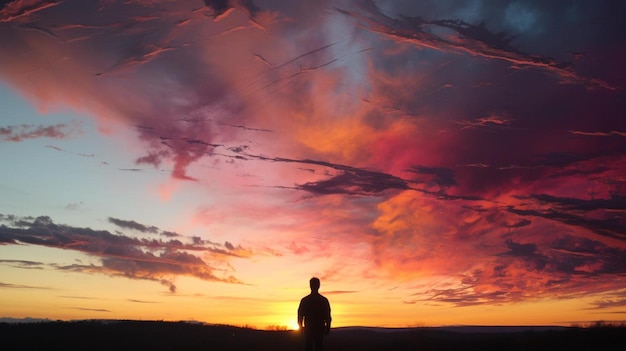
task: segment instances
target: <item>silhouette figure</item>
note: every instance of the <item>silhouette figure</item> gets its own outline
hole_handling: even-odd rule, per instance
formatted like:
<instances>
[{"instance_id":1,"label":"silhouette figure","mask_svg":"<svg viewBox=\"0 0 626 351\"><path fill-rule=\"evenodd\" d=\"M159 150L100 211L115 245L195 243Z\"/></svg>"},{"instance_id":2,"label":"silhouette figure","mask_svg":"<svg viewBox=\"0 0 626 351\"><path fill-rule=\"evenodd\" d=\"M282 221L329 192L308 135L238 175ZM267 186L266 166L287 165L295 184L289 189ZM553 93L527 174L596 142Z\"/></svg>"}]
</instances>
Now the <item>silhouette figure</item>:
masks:
<instances>
[{"instance_id":1,"label":"silhouette figure","mask_svg":"<svg viewBox=\"0 0 626 351\"><path fill-rule=\"evenodd\" d=\"M319 294L320 282L318 278L314 277L310 279L310 285L311 293L300 300L298 311L298 324L300 328L304 330L305 347L305 351L323 351L323 338L330 332L331 322L331 311L328 299Z\"/></svg>"}]
</instances>

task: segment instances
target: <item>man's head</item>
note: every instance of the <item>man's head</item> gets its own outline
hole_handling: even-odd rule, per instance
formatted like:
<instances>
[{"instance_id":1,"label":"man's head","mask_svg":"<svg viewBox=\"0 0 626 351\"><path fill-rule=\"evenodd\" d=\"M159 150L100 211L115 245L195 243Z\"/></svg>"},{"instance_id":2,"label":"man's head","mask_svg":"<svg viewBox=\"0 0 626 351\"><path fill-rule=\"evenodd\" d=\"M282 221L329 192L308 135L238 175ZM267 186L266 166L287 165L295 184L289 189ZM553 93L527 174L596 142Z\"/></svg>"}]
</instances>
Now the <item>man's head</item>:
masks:
<instances>
[{"instance_id":1,"label":"man's head","mask_svg":"<svg viewBox=\"0 0 626 351\"><path fill-rule=\"evenodd\" d=\"M318 291L320 287L320 281L318 278L314 277L310 279L310 287L312 292L318 292Z\"/></svg>"}]
</instances>

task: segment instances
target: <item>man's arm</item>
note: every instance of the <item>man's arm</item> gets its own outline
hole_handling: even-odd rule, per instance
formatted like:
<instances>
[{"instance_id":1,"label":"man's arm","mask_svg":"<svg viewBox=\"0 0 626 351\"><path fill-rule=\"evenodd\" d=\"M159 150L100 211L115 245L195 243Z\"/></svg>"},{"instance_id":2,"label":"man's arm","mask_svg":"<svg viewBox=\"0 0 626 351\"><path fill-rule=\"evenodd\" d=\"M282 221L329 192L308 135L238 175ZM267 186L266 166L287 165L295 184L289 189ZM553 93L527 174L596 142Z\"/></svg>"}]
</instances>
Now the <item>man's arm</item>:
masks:
<instances>
[{"instance_id":1,"label":"man's arm","mask_svg":"<svg viewBox=\"0 0 626 351\"><path fill-rule=\"evenodd\" d=\"M301 301L298 308L297 319L299 328L303 328L303 322L304 318L303 311L303 306L302 299Z\"/></svg>"},{"instance_id":2,"label":"man's arm","mask_svg":"<svg viewBox=\"0 0 626 351\"><path fill-rule=\"evenodd\" d=\"M326 333L327 335L330 331L332 318L331 315L331 309L328 300L326 300L327 309L326 316Z\"/></svg>"}]
</instances>

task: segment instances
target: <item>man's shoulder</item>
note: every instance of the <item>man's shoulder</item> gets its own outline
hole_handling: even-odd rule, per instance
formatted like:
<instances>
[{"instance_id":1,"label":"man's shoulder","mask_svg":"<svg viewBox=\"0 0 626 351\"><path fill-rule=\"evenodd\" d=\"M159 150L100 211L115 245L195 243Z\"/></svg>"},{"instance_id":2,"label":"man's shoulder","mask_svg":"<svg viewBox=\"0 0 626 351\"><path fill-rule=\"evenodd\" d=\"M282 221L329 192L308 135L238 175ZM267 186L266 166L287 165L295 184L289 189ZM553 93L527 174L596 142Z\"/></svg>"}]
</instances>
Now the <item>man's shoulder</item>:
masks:
<instances>
[{"instance_id":1,"label":"man's shoulder","mask_svg":"<svg viewBox=\"0 0 626 351\"><path fill-rule=\"evenodd\" d=\"M310 300L327 300L327 298L320 294L310 294L306 296L304 296L301 300L301 301Z\"/></svg>"},{"instance_id":2,"label":"man's shoulder","mask_svg":"<svg viewBox=\"0 0 626 351\"><path fill-rule=\"evenodd\" d=\"M319 302L321 301L328 302L328 299L322 295L320 294L309 294L301 299L301 302L309 301L312 302Z\"/></svg>"},{"instance_id":3,"label":"man's shoulder","mask_svg":"<svg viewBox=\"0 0 626 351\"><path fill-rule=\"evenodd\" d=\"M314 294L310 294L305 296L300 300L303 301L313 300L315 299L315 295Z\"/></svg>"},{"instance_id":4,"label":"man's shoulder","mask_svg":"<svg viewBox=\"0 0 626 351\"><path fill-rule=\"evenodd\" d=\"M328 299L324 296L320 294L318 294L317 297L318 299L328 301Z\"/></svg>"}]
</instances>

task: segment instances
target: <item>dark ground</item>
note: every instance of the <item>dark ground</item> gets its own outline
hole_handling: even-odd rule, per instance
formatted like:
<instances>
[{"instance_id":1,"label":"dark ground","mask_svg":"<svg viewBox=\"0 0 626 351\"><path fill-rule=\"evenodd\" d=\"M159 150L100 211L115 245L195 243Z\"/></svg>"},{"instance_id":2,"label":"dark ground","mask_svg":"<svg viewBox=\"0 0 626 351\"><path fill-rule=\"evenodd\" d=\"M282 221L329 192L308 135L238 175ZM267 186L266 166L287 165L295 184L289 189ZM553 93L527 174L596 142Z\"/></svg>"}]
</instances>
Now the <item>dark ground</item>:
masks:
<instances>
[{"instance_id":1,"label":"dark ground","mask_svg":"<svg viewBox=\"0 0 626 351\"><path fill-rule=\"evenodd\" d=\"M303 349L300 332L294 331L264 331L228 326L206 325L182 322L136 321L76 321L72 322L49 322L12 324L0 322L0 350L8 350L194 350L248 350L297 351ZM626 327L601 326L602 327L529 330L503 329L497 332L492 329L478 329L471 332L459 332L463 328L453 331L437 328L389 329L362 328L343 328L333 329L325 341L326 351L414 350L504 350L508 351L523 350L622 350L626 344Z\"/></svg>"}]
</instances>

